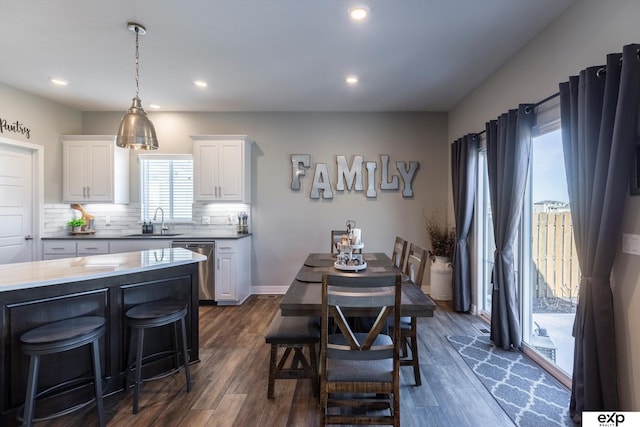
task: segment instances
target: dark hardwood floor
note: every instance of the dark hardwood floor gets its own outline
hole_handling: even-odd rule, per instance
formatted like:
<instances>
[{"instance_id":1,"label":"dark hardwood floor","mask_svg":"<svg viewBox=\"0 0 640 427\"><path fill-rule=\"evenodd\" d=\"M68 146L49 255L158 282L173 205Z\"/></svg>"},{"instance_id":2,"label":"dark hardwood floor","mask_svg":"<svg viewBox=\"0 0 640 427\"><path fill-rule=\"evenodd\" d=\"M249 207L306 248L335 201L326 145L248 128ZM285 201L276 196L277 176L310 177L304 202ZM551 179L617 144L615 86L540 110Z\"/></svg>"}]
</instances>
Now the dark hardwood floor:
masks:
<instances>
[{"instance_id":1,"label":"dark hardwood floor","mask_svg":"<svg viewBox=\"0 0 640 427\"><path fill-rule=\"evenodd\" d=\"M143 384L139 414L132 415L132 393L119 393L105 399L107 426L318 426L320 417L318 401L313 398L309 380L276 380L275 399L267 400L267 388L269 347L264 340L264 334L278 307L280 296L259 296L253 295L240 307L226 307L208 306L200 307L200 363L193 364L191 371L193 386L191 393L186 393L184 375L176 374L164 379ZM412 368L403 366L401 376L401 426L463 427L468 426L514 426L512 422L446 339L446 335L478 335L486 325L472 315L454 313L448 305L439 302L434 318L419 318L419 340L423 386L413 386ZM48 427L88 427L97 425L95 410L93 405L83 411L42 424Z\"/></svg>"}]
</instances>

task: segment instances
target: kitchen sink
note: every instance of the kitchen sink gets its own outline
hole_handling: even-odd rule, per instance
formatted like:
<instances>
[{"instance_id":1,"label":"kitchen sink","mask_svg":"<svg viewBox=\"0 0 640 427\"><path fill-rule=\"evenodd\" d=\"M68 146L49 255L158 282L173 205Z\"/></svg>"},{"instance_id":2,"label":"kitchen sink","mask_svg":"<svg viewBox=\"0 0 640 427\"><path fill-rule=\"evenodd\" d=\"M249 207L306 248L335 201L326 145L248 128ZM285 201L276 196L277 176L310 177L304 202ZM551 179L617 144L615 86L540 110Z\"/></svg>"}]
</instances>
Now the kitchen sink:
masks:
<instances>
[{"instance_id":1,"label":"kitchen sink","mask_svg":"<svg viewBox=\"0 0 640 427\"><path fill-rule=\"evenodd\" d=\"M179 236L183 234L179 233L174 233L158 234L138 233L136 234L131 234L121 236L123 237L143 237L147 238L158 237L166 237Z\"/></svg>"}]
</instances>

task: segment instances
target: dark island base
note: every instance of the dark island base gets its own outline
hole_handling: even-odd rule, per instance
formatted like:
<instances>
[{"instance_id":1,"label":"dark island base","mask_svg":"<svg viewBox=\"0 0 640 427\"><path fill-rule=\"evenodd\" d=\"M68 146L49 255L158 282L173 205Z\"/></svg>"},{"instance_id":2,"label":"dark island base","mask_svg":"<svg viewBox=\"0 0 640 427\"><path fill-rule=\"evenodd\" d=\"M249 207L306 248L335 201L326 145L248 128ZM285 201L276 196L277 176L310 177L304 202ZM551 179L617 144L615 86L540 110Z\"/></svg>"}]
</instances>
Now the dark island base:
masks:
<instances>
[{"instance_id":1,"label":"dark island base","mask_svg":"<svg viewBox=\"0 0 640 427\"><path fill-rule=\"evenodd\" d=\"M188 311L186 321L188 344L191 362L199 360L198 321L198 263L109 277L0 293L0 331L0 359L2 366L0 373L0 395L2 399L2 412L0 416L0 425L5 426L19 425L14 413L24 401L26 389L29 360L22 352L20 346L20 336L28 330L55 321L78 316L104 316L107 320L107 332L100 342L102 370L105 396L124 390L125 382L123 374L126 368L129 332L125 327L125 311L136 305L162 299L174 299L188 302ZM38 385L39 392L59 383L90 375L91 369L89 346L42 357ZM40 402L36 405L36 411L47 410L49 406L59 407L87 400L93 395L91 384L78 387L60 397ZM145 343L145 352L155 352L172 348L172 336L168 325L150 333ZM152 367L150 373L165 368L169 361L165 360Z\"/></svg>"}]
</instances>

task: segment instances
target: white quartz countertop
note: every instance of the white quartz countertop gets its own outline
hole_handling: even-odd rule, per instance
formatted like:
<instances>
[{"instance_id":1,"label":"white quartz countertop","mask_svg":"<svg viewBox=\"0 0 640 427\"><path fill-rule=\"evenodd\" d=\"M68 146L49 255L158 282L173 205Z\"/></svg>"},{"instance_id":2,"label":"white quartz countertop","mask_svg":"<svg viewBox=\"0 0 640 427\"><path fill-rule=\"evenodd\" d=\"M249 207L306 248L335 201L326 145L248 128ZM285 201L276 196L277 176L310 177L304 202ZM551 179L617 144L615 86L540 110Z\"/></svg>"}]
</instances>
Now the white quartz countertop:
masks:
<instances>
[{"instance_id":1,"label":"white quartz countertop","mask_svg":"<svg viewBox=\"0 0 640 427\"><path fill-rule=\"evenodd\" d=\"M0 292L46 286L134 273L206 261L206 256L181 248L165 248L152 250L59 259L0 265Z\"/></svg>"},{"instance_id":2,"label":"white quartz countertop","mask_svg":"<svg viewBox=\"0 0 640 427\"><path fill-rule=\"evenodd\" d=\"M122 240L157 239L181 241L188 240L194 240L198 241L205 240L232 239L239 239L251 236L251 233L245 234L240 234L233 232L184 232L182 233L173 233L165 235L159 234L119 234L101 233L77 235L67 234L54 234L42 236L40 240Z\"/></svg>"}]
</instances>

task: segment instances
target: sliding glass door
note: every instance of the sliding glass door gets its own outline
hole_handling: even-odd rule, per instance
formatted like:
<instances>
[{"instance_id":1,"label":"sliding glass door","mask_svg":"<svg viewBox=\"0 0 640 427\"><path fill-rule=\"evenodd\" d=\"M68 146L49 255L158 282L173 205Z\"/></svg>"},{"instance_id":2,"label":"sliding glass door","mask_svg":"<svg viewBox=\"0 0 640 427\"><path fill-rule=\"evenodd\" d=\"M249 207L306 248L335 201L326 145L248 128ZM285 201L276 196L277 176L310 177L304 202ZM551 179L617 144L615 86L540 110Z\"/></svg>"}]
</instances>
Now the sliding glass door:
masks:
<instances>
[{"instance_id":1,"label":"sliding glass door","mask_svg":"<svg viewBox=\"0 0 640 427\"><path fill-rule=\"evenodd\" d=\"M538 132L532 142L532 160L523 209L522 219L515 247L516 270L523 342L555 368L571 377L573 364L573 338L571 334L576 305L579 280L578 262L576 257L565 173L560 128L557 122L555 127L545 133ZM486 316L491 316L492 275L495 249L486 162L486 151L481 148L478 158L478 177L475 224L477 295L478 312Z\"/></svg>"},{"instance_id":2,"label":"sliding glass door","mask_svg":"<svg viewBox=\"0 0 640 427\"><path fill-rule=\"evenodd\" d=\"M479 286L478 291L478 307L481 314L490 318L491 311L492 295L492 275L494 263L494 258L495 244L490 201L489 196L489 185L488 181L486 148L481 148L478 157L478 180L475 213L475 234L477 261L476 268Z\"/></svg>"},{"instance_id":3,"label":"sliding glass door","mask_svg":"<svg viewBox=\"0 0 640 427\"><path fill-rule=\"evenodd\" d=\"M570 207L567 189L561 134L561 130L557 129L534 138L532 142L532 158L528 189L523 208L523 222L522 233L527 235L525 239L528 256L523 258L522 262L527 264L527 273L523 275L523 295L528 296L523 304L523 340L551 363L571 377L573 365L573 343L572 330L576 307L579 282L579 271L573 236Z\"/></svg>"}]
</instances>

